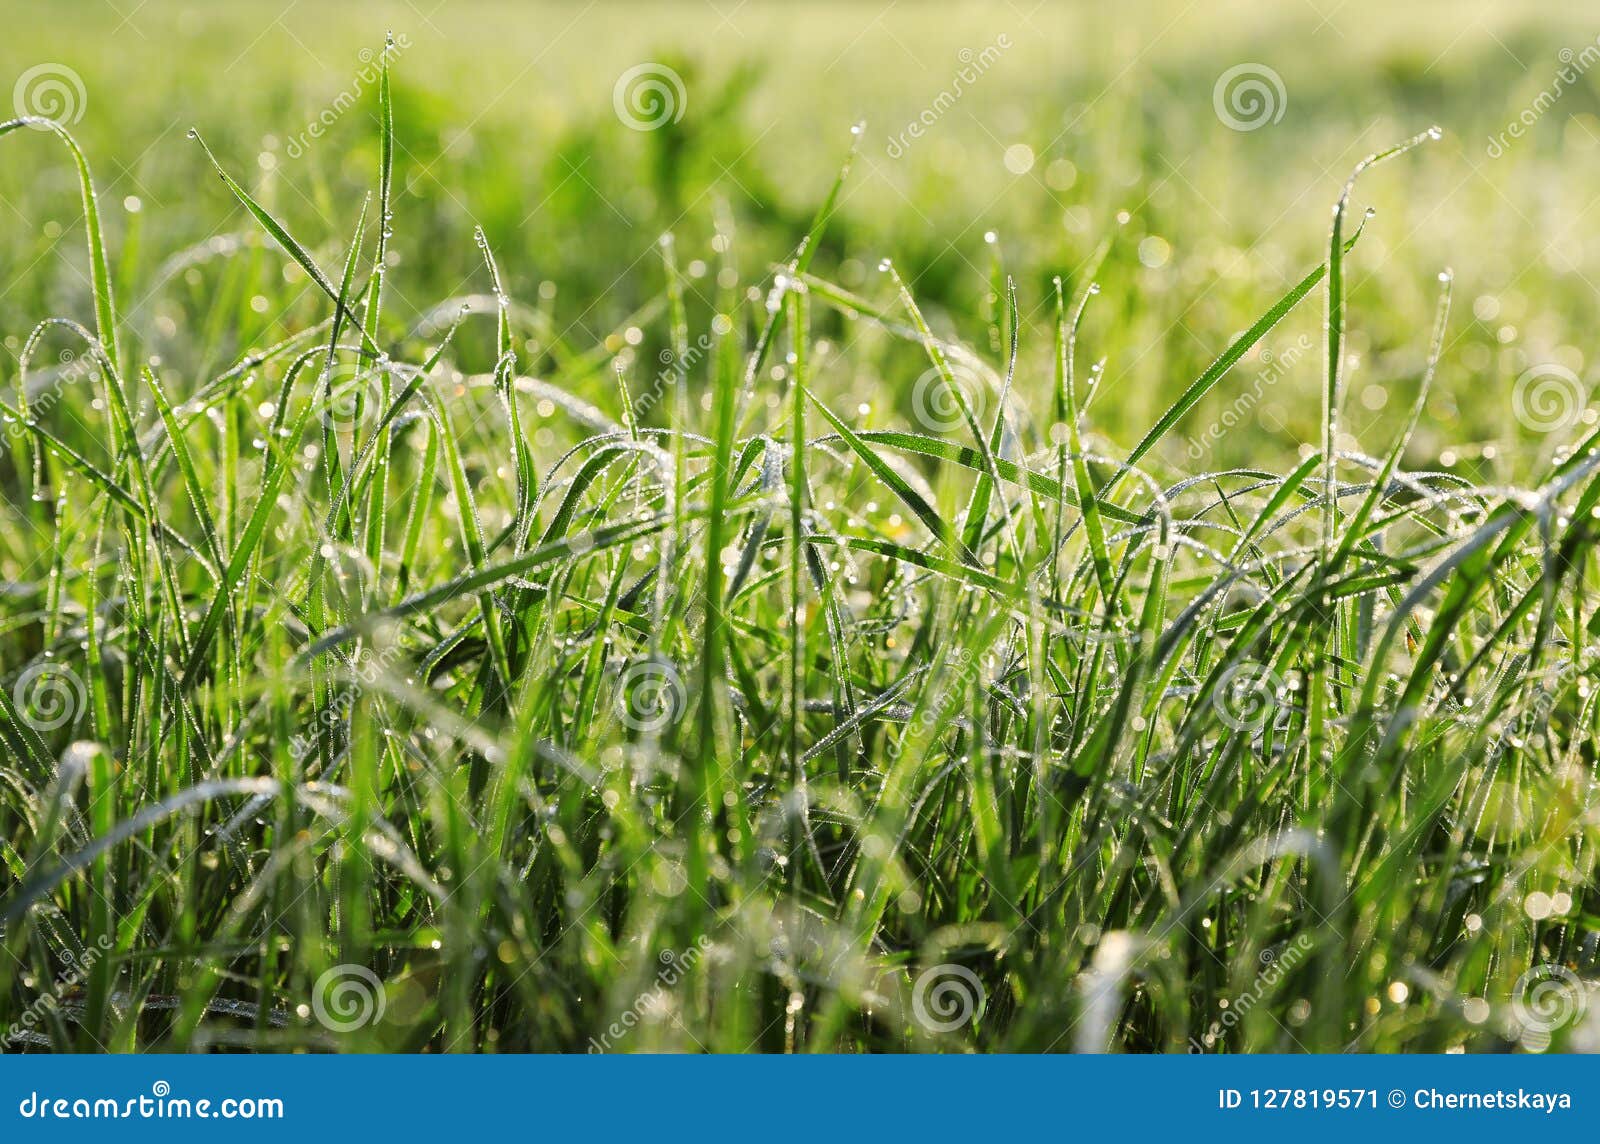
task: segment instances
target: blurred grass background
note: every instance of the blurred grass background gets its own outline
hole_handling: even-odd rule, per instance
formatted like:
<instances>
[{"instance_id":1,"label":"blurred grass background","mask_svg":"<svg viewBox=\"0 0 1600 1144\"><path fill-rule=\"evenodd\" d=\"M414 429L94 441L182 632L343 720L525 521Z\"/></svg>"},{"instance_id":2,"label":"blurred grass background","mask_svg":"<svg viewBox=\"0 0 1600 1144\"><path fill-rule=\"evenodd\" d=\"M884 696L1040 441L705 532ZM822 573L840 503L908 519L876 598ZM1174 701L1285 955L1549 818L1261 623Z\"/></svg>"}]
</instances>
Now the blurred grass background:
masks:
<instances>
[{"instance_id":1,"label":"blurred grass background","mask_svg":"<svg viewBox=\"0 0 1600 1144\"><path fill-rule=\"evenodd\" d=\"M1594 44L1599 26L1583 4L1297 0L1270 6L1242 3L862 3L690 0L680 3L175 3L170 0L64 0L45 11L16 5L0 53L8 77L49 61L81 75L86 99L77 126L107 203L122 292L146 353L194 373L303 324L318 302L285 311L276 290L258 328L192 334L218 281L206 272L171 278L170 256L221 236L247 240L219 257L281 266L185 135L191 125L333 266L377 169L375 91L359 77L388 29L402 39L395 66L399 142L393 306L414 317L448 297L486 290L472 227L484 227L518 300L547 307L553 330L577 348L613 340L663 288L655 240L672 229L686 260L715 264L709 241L718 210L735 222L734 259L748 283L790 249L832 176L857 118L868 122L862 154L817 269L872 298L884 293L872 268L892 255L942 329L983 347L994 254L1018 277L1026 325L1024 370L1043 361L1049 276L1074 273L1107 234L1118 235L1084 344L1108 358L1096 424L1123 449L1238 330L1321 256L1330 203L1361 156L1437 122L1446 140L1363 186L1360 201L1378 211L1353 265L1349 431L1359 445L1393 415L1386 388L1420 369L1436 273L1452 266L1463 299L1418 449L1479 480L1511 479L1541 443L1510 419L1511 382L1529 365L1557 361L1588 380L1595 364L1583 339L1600 277L1594 189L1600 169L1600 68L1584 73L1497 159L1488 142L1554 83L1564 56ZM13 355L36 320L90 309L77 202L66 158L44 141L10 149L0 170L0 255L11 269L0 294L0 328ZM1265 463L1315 437L1317 363L1310 353L1261 402L1256 429L1217 442L1218 461ZM612 109L617 77L645 60L667 64L684 79L683 117L655 132L630 131ZM1238 63L1264 64L1283 79L1283 117L1250 132L1229 129L1212 106L1219 74ZM824 387L842 392L906 380L922 368L859 350L822 358ZM897 157L890 141L952 86L964 60L1000 42L1010 45ZM1307 305L1271 339L1269 349L1318 333L1318 308ZM355 96L318 141L292 146L314 120Z\"/></svg>"}]
</instances>

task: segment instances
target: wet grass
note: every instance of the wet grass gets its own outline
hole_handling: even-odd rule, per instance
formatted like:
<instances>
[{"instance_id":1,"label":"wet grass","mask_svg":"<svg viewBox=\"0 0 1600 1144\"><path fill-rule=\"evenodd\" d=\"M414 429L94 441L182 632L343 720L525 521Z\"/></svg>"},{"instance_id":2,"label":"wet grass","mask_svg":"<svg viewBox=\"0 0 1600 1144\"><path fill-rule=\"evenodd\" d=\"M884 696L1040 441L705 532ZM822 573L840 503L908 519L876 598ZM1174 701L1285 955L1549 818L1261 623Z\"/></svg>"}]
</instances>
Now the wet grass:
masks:
<instances>
[{"instance_id":1,"label":"wet grass","mask_svg":"<svg viewBox=\"0 0 1600 1144\"><path fill-rule=\"evenodd\" d=\"M840 130L825 181L778 257L752 274L729 212L716 210L704 250L664 239L628 279L639 304L591 347L545 305L518 302L483 230L463 289L399 319L390 276L431 257L432 233L412 244L403 197L407 121L386 63L369 101L379 140L366 199L348 204L349 233L301 233L228 156L191 143L255 230L193 286L169 343L189 341L181 370L154 359L126 312L87 157L67 130L36 119L0 124L5 162L42 170L67 153L80 183L88 305L33 327L6 382L0 625L0 1022L23 1049L758 1050L1419 1050L1581 1047L1593 936L1596 433L1578 416L1518 456L1518 480L1478 479L1419 451L1417 434L1439 435L1429 393L1459 327L1450 274L1435 266L1412 357L1383 380L1397 411L1377 439L1350 441L1351 277L1382 228L1359 196L1437 163L1427 130L1362 162L1336 204L1321 252L1224 321L1199 370L1168 379L1147 422L1106 424L1099 329L1137 320L1136 253L1116 226L1052 280L1019 279L992 243L975 312L929 311L893 261L846 284L832 243L865 136ZM1230 468L1182 447L1287 354L1320 305L1324 329L1297 369L1322 394L1315 434L1296 452L1230 437Z\"/></svg>"}]
</instances>

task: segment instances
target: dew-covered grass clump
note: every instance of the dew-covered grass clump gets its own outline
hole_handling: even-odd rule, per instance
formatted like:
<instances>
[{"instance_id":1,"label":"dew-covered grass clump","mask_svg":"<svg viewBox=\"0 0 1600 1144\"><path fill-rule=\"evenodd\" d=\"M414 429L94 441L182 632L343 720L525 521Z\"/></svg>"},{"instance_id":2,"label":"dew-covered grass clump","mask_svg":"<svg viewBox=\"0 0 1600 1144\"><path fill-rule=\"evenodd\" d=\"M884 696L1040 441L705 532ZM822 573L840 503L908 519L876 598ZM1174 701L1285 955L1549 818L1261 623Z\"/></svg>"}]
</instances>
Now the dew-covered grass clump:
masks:
<instances>
[{"instance_id":1,"label":"dew-covered grass clump","mask_svg":"<svg viewBox=\"0 0 1600 1144\"><path fill-rule=\"evenodd\" d=\"M7 1051L280 1050L507 1051L1537 1051L1596 1047L1596 575L1600 453L1572 320L1527 311L1546 279L1491 291L1472 235L1457 232L1473 297L1367 203L1468 164L1430 114L1368 139L1305 199L1269 177L1255 204L1309 240L1265 266L1231 261L1199 174L1175 181L1197 218L1173 222L1172 179L1081 201L1092 224L1068 251L1059 230L950 236L956 264L898 250L851 219L853 188L884 164L883 127L816 123L811 175L761 184L705 134L752 80L662 64L645 94L616 101L659 215L582 173L522 192L470 147L438 149L438 110L406 76L428 66L390 41L347 109L314 135L265 101L230 132L195 114L160 144L188 181L141 191L140 140L112 138L55 116L0 123L0 165L29 189L0 231L56 227L51 244L10 237L0 434L0 1020ZM1003 158L1063 197L1103 176L1042 146L1046 137ZM573 229L547 251L499 241L543 201L569 211ZM188 245L155 249L164 210L190 224ZM622 227L635 244L617 275L599 273ZM1005 44L971 83L1005 83Z\"/></svg>"}]
</instances>

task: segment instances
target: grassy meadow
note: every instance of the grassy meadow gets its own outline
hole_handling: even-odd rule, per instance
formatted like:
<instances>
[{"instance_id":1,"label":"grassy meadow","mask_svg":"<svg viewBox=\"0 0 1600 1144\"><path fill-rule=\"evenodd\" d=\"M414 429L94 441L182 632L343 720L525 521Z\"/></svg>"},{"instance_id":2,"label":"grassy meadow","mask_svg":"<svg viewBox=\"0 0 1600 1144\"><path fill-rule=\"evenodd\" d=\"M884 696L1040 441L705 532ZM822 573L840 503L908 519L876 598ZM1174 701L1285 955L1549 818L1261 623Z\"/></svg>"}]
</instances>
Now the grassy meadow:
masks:
<instances>
[{"instance_id":1,"label":"grassy meadow","mask_svg":"<svg viewBox=\"0 0 1600 1144\"><path fill-rule=\"evenodd\" d=\"M1590 405L1600 262L1600 25L1578 4L1178 3L772 2L355 4L62 0L45 14L7 1L0 139L0 1051L1534 1052L1600 1049L1597 728L1600 616L1600 417Z\"/></svg>"}]
</instances>

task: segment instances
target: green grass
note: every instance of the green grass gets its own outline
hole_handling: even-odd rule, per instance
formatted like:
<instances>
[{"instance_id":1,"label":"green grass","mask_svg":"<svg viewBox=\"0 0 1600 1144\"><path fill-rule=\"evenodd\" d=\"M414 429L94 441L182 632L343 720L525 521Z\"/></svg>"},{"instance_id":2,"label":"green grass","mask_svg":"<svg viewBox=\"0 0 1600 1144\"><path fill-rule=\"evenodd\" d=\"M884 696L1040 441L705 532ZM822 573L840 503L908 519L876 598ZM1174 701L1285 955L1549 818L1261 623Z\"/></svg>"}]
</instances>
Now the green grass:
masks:
<instances>
[{"instance_id":1,"label":"green grass","mask_svg":"<svg viewBox=\"0 0 1600 1144\"><path fill-rule=\"evenodd\" d=\"M1485 303L1501 243L1533 269L1549 244L1495 234L1485 198L1426 193L1463 152L1420 117L1370 142L1304 206L1258 131L1173 187L1154 167L1131 190L1078 155L1095 224L1083 235L1022 212L996 240L920 235L965 189L890 201L878 128L826 130L768 196L728 201L759 161L722 162L758 86L753 76L680 60L704 117L625 139L568 123L600 173L653 174L650 203L621 227L593 183L532 225L500 136L424 166L410 148L438 133L439 105L406 77L429 69L421 48L396 60L303 164L255 162L265 96L242 123L201 123L156 182L175 221L95 193L90 168L140 145L17 120L0 126L0 184L30 211L59 211L79 181L73 251L6 237L18 275L0 310L22 324L0 398L0 1021L13 1049L944 1051L1546 1050L1596 1044L1585 979L1594 973L1595 582L1600 436L1575 410L1540 434L1508 418L1513 378L1581 337L1582 289L1569 277L1522 271ZM1258 182L1280 189L1301 233L1266 271L1211 275L1233 239L1196 204ZM1457 241L1471 297L1414 236L1431 222ZM1462 89L1417 79L1416 110L1454 110ZM1506 177L1532 185L1553 170L1531 140ZM1160 65L1198 78L1203 117L1219 57ZM577 283L547 290L526 263L546 259ZM485 201L481 230L450 205L457 194Z\"/></svg>"}]
</instances>

